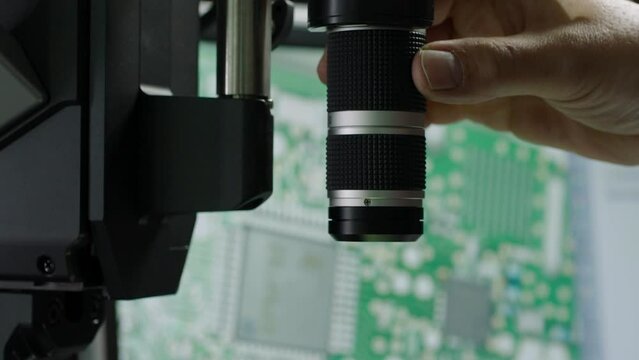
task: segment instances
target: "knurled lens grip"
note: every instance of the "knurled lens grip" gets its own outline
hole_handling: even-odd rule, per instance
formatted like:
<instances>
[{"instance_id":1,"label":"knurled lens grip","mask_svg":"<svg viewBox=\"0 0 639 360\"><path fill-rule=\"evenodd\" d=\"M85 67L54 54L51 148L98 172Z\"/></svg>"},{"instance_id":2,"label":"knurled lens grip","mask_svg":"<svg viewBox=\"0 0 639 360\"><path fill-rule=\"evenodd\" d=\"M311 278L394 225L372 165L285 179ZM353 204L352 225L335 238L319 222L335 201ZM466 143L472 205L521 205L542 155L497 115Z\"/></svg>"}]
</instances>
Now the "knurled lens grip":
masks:
<instances>
[{"instance_id":1,"label":"knurled lens grip","mask_svg":"<svg viewBox=\"0 0 639 360\"><path fill-rule=\"evenodd\" d=\"M388 111L425 112L425 101L414 85L411 72L411 65L415 55L425 43L425 35L419 32L404 30L381 29L377 30L334 31L329 33L327 46L328 66L328 112L363 110L372 111Z\"/></svg>"},{"instance_id":2,"label":"knurled lens grip","mask_svg":"<svg viewBox=\"0 0 639 360\"><path fill-rule=\"evenodd\" d=\"M418 117L425 112L425 100L415 87L412 79L411 66L415 55L425 43L425 34L407 30L382 29L378 30L341 30L330 32L328 39L328 112L333 113L358 111L398 113L402 112L416 113ZM415 135L399 135L391 131L384 133L377 128L378 132L347 135L329 135L327 142L327 187L329 191L340 190L395 190L422 191L425 187L425 140L423 133ZM401 129L402 123L398 122L397 127Z\"/></svg>"},{"instance_id":3,"label":"knurled lens grip","mask_svg":"<svg viewBox=\"0 0 639 360\"><path fill-rule=\"evenodd\" d=\"M340 190L395 190L422 191L425 186L425 136L377 134L368 135L333 135L328 137L327 146L327 187L329 191Z\"/></svg>"}]
</instances>

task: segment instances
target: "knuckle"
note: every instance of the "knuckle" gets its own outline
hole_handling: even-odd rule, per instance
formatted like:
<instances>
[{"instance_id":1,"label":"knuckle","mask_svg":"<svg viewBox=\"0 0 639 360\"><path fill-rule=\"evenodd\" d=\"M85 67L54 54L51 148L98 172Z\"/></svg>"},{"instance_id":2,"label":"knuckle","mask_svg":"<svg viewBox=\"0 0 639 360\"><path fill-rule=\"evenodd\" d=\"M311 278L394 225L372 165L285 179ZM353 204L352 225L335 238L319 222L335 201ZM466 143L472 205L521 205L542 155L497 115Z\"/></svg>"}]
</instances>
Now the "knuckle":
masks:
<instances>
[{"instance_id":1,"label":"knuckle","mask_svg":"<svg viewBox=\"0 0 639 360\"><path fill-rule=\"evenodd\" d=\"M518 51L517 47L506 42L495 39L471 39L463 46L465 50L460 52L464 66L465 77L464 87L468 91L488 97L498 96L498 89L503 82L512 75L512 70Z\"/></svg>"},{"instance_id":2,"label":"knuckle","mask_svg":"<svg viewBox=\"0 0 639 360\"><path fill-rule=\"evenodd\" d=\"M605 63L599 53L605 48L605 41L599 40L599 35L588 32L582 25L565 30L553 35L549 40L549 44L544 50L555 59L555 65L548 68L548 77L554 79L557 87L562 89L554 99L567 103L574 103L591 98L597 88L602 82L602 76L607 72Z\"/></svg>"}]
</instances>

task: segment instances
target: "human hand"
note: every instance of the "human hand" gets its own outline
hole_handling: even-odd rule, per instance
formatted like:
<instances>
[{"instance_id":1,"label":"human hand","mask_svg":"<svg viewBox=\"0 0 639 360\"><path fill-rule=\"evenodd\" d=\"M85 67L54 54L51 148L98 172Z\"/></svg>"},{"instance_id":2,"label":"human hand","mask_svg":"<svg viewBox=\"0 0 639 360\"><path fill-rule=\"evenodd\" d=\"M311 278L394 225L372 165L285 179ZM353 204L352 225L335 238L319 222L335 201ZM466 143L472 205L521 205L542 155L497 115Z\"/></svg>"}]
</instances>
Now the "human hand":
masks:
<instances>
[{"instance_id":1,"label":"human hand","mask_svg":"<svg viewBox=\"0 0 639 360\"><path fill-rule=\"evenodd\" d=\"M639 5L625 0L435 0L436 12L435 24L428 32L429 43L415 59L412 70L415 84L428 100L427 123L446 124L469 118L499 131L508 131L525 140L570 151L595 159L630 165L639 164L639 16ZM321 78L326 79L326 65L323 59L318 70Z\"/></svg>"}]
</instances>

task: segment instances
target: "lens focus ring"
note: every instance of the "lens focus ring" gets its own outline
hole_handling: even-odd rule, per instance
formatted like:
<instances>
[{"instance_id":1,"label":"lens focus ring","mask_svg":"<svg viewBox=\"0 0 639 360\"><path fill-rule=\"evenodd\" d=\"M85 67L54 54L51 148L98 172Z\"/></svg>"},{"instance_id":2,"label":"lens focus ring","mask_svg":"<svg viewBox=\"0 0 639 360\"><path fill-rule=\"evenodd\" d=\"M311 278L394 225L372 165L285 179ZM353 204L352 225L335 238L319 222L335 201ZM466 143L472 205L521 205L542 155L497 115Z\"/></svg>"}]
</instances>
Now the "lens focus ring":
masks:
<instances>
[{"instance_id":1,"label":"lens focus ring","mask_svg":"<svg viewBox=\"0 0 639 360\"><path fill-rule=\"evenodd\" d=\"M410 136L377 134L375 135L361 135L329 136L327 146L327 187L329 191L346 189L351 190L423 190L425 183L425 140L423 136Z\"/></svg>"},{"instance_id":2,"label":"lens focus ring","mask_svg":"<svg viewBox=\"0 0 639 360\"><path fill-rule=\"evenodd\" d=\"M414 56L425 43L425 35L418 32L403 30L383 30L336 31L329 34L328 43L328 111L333 112L353 110L367 110L424 112L425 100L415 87L412 79L411 66Z\"/></svg>"}]
</instances>

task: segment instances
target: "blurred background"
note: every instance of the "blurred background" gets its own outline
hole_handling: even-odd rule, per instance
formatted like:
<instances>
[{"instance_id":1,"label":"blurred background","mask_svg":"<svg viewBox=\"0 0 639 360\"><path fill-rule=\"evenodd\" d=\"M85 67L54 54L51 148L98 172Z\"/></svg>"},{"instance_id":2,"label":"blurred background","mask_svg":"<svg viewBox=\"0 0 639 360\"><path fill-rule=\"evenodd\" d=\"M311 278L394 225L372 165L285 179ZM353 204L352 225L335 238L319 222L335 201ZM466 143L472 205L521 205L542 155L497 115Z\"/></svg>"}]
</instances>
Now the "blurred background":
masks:
<instances>
[{"instance_id":1,"label":"blurred background","mask_svg":"<svg viewBox=\"0 0 639 360\"><path fill-rule=\"evenodd\" d=\"M200 216L178 296L119 303L117 309L118 354L121 359L330 360L477 359L557 360L580 359L639 359L639 289L633 275L639 271L639 220L639 170L597 163L524 143L507 134L498 134L469 122L428 129L428 188L425 203L425 236L416 244L339 244L330 239L325 230L326 206L324 153L326 132L325 89L315 74L323 38L305 32L304 9L300 7L291 44L276 49L273 60L273 96L275 107L275 169L274 194L267 204L255 212L236 214L208 214ZM216 95L215 67L215 43L206 41L200 47L200 96ZM99 343L85 358L98 358L105 345Z\"/></svg>"}]
</instances>

